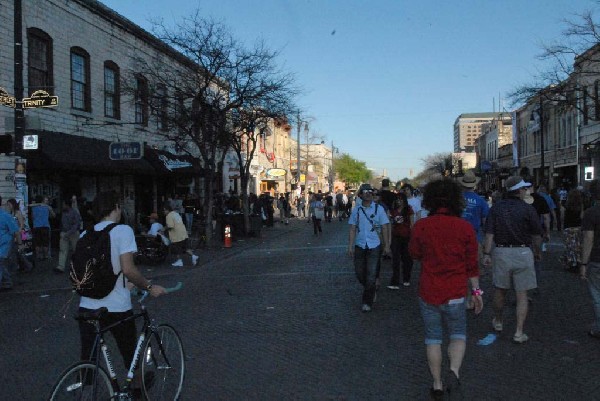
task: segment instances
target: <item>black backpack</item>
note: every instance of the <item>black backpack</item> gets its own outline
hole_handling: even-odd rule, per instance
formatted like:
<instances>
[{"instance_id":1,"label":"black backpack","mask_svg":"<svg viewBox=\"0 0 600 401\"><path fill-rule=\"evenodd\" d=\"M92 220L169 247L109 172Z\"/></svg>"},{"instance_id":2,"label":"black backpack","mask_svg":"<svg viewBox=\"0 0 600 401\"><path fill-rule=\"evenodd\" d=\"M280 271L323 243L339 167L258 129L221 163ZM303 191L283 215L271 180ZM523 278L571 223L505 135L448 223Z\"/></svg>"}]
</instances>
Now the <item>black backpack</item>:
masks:
<instances>
[{"instance_id":1,"label":"black backpack","mask_svg":"<svg viewBox=\"0 0 600 401\"><path fill-rule=\"evenodd\" d=\"M96 299L100 299L105 297L113 290L118 277L123 273L114 274L111 259L111 244L109 232L118 224L112 223L100 231L89 230L78 241L71 260L70 277L74 291L83 296ZM123 284L125 286L124 277Z\"/></svg>"}]
</instances>

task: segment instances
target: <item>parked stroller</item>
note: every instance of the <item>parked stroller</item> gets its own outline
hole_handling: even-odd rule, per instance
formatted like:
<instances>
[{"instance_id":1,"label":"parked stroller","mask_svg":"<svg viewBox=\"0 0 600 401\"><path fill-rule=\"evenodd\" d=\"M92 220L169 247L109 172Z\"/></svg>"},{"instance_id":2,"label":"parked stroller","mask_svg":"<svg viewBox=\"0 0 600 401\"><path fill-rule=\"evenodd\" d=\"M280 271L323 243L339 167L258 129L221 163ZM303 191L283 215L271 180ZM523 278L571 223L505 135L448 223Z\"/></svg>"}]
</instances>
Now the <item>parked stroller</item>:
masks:
<instances>
[{"instance_id":1,"label":"parked stroller","mask_svg":"<svg viewBox=\"0 0 600 401\"><path fill-rule=\"evenodd\" d=\"M154 265L162 263L166 260L168 253L168 246L164 244L160 236L155 237L141 236L136 236L136 241L138 252L134 255L136 264L145 264Z\"/></svg>"}]
</instances>

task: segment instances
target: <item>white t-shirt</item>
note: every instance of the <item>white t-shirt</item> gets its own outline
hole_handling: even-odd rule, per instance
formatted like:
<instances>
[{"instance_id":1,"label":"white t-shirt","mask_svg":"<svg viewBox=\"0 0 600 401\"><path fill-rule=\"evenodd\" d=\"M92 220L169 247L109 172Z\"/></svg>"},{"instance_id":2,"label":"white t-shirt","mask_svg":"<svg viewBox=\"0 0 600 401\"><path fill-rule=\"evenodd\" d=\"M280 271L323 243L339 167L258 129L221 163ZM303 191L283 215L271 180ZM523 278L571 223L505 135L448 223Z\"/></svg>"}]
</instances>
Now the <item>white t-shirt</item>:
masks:
<instances>
[{"instance_id":1,"label":"white t-shirt","mask_svg":"<svg viewBox=\"0 0 600 401\"><path fill-rule=\"evenodd\" d=\"M109 312L124 312L132 309L130 290L126 286L128 280L122 273L116 281L114 289L105 298L99 299L95 299L82 296L80 300L80 307L91 309L97 309L103 307L107 307ZM114 227L109 233L111 242L111 260L114 273L117 274L121 272L120 255L130 252L133 253L137 252L137 247L134 233L131 227L126 225L121 224ZM111 223L110 221L103 221L94 226L94 231L99 231L103 229ZM80 235L85 235L85 232Z\"/></svg>"},{"instance_id":2,"label":"white t-shirt","mask_svg":"<svg viewBox=\"0 0 600 401\"><path fill-rule=\"evenodd\" d=\"M412 197L407 199L409 205L413 210L414 213L413 218L415 223L419 218L424 217L422 212L428 213L428 212L422 209L421 203L421 199L417 197Z\"/></svg>"},{"instance_id":3,"label":"white t-shirt","mask_svg":"<svg viewBox=\"0 0 600 401\"><path fill-rule=\"evenodd\" d=\"M163 225L158 222L154 222L151 226L149 232L148 230L147 235L152 236L157 236L158 232L164 229Z\"/></svg>"}]
</instances>

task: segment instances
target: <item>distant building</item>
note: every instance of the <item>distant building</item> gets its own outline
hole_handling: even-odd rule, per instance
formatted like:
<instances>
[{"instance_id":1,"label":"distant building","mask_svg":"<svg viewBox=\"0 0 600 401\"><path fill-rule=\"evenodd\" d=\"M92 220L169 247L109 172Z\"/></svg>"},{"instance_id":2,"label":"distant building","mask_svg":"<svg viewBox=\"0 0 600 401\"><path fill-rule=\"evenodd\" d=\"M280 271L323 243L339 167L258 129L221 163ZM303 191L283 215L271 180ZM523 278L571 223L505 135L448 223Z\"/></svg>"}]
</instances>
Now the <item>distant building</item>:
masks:
<instances>
[{"instance_id":1,"label":"distant building","mask_svg":"<svg viewBox=\"0 0 600 401\"><path fill-rule=\"evenodd\" d=\"M454 126L454 153L464 152L470 153L475 151L475 141L482 135L482 126L503 114L504 113L488 112L482 113L464 113L459 115L455 121Z\"/></svg>"}]
</instances>

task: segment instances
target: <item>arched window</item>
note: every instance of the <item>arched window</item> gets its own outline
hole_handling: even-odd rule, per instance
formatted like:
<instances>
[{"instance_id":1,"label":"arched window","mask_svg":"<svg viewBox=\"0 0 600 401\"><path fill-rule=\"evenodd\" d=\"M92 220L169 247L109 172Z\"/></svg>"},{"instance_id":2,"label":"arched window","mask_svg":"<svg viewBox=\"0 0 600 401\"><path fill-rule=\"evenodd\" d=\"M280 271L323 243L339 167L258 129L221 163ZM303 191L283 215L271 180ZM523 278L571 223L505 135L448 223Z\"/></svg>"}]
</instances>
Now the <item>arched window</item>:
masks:
<instances>
[{"instance_id":1,"label":"arched window","mask_svg":"<svg viewBox=\"0 0 600 401\"><path fill-rule=\"evenodd\" d=\"M71 100L72 108L85 111L91 111L90 72L90 57L88 52L79 47L72 47L70 55L71 73Z\"/></svg>"},{"instance_id":2,"label":"arched window","mask_svg":"<svg viewBox=\"0 0 600 401\"><path fill-rule=\"evenodd\" d=\"M116 119L120 119L120 70L117 64L112 61L105 61L104 66L104 113L106 117L110 117Z\"/></svg>"},{"instance_id":3,"label":"arched window","mask_svg":"<svg viewBox=\"0 0 600 401\"><path fill-rule=\"evenodd\" d=\"M45 32L37 28L27 28L28 54L28 95L37 90L44 90L52 95L54 91L53 76L53 42L51 37Z\"/></svg>"}]
</instances>

